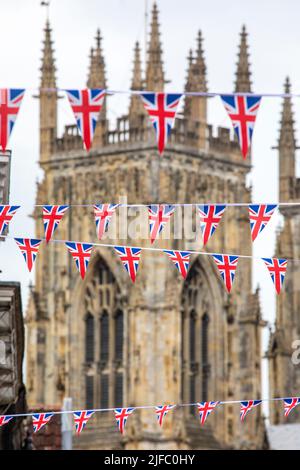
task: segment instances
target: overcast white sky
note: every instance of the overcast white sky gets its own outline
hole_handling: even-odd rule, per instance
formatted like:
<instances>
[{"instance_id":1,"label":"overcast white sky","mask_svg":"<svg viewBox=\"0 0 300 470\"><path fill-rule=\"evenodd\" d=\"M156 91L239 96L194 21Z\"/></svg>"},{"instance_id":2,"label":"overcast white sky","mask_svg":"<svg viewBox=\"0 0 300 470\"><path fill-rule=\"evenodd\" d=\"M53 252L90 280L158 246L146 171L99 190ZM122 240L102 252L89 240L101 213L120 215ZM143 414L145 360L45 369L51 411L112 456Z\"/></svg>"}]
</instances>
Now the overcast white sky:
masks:
<instances>
[{"instance_id":1,"label":"overcast white sky","mask_svg":"<svg viewBox=\"0 0 300 470\"><path fill-rule=\"evenodd\" d=\"M299 26L300 2L293 0L226 0L158 0L166 75L171 81L167 90L179 91L183 89L187 63L186 59L189 48L195 48L197 31L202 28L207 66L209 91L232 92L241 24L246 24L249 34L250 56L254 92L282 92L284 79L287 74L291 77L293 91L300 91L300 72L299 57L300 30ZM24 206L11 224L10 235L34 236L34 227L30 215L35 200L36 182L41 175L37 165L39 140L38 101L33 97L39 84L41 51L46 13L39 0L0 0L1 27L0 34L1 39L0 60L1 66L0 87L24 87L29 89L24 100L11 140L12 149L11 190L10 202ZM96 28L101 28L109 89L127 89L130 85L134 42L139 39L144 53L144 28L145 0L51 0L50 14L58 71L58 86L64 88L79 88L85 86L87 76L89 51L94 42ZM270 148L277 143L281 103L280 98L264 98L260 109L253 140L253 171L250 179L253 185L253 201L258 202L278 202L278 154ZM17 280L22 282L24 309L26 304L30 277L13 241L0 244L2 280ZM273 286L262 263L256 261L254 267L254 285L260 283L263 315L266 320L274 321L274 303ZM275 216L254 245L254 254L258 256L272 256L278 217ZM215 125L229 126L229 122L218 98L209 99L209 121ZM110 115L112 119L126 111L129 97L118 95L110 98ZM60 100L59 125L61 131L64 124L74 122L66 101ZM264 348L267 344L267 331L264 335ZM152 1L148 0L148 9L152 8ZM296 117L299 122L299 111L295 112Z\"/></svg>"}]
</instances>

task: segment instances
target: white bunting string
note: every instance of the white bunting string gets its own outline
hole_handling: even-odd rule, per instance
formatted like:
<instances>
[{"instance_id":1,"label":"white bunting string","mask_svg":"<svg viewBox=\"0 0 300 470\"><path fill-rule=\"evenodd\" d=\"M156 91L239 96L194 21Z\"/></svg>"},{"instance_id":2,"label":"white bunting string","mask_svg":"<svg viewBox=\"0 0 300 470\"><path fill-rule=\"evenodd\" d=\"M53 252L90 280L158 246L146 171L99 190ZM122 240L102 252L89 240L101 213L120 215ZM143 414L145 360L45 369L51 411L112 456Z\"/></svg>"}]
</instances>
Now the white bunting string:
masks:
<instances>
[{"instance_id":1,"label":"white bunting string","mask_svg":"<svg viewBox=\"0 0 300 470\"><path fill-rule=\"evenodd\" d=\"M92 408L94 409L88 408L78 408L74 410L44 411L43 409L43 413L50 413L54 415L71 414L80 410L86 410L94 412L107 412L114 411L117 407L112 408ZM287 400L291 400L299 397L279 397L271 398L255 399L261 402L271 402ZM234 404L240 404L241 402L256 401L252 399L251 400L247 399L242 399L240 400L225 400L217 402L219 405ZM29 417L37 414L37 410L36 412L25 413L9 414L6 416L17 417ZM155 409L157 405L143 405L137 406L129 405L136 410L141 409ZM179 408L182 407L189 407L196 406L199 404L197 403L183 403L175 404L175 406ZM122 408L130 408L128 407L122 406Z\"/></svg>"},{"instance_id":2,"label":"white bunting string","mask_svg":"<svg viewBox=\"0 0 300 470\"><path fill-rule=\"evenodd\" d=\"M183 203L160 203L156 202L154 203L144 204L134 203L136 204L120 203L115 203L120 207L143 207L148 208L149 206L160 205L172 205L176 207L191 207L201 205L217 206L236 207L248 207L251 205L273 205L285 207L292 206L300 206L300 202L282 202L274 203L276 202L268 203L253 202L245 203L229 203L225 202L221 203L207 202ZM99 204L99 200L97 203L89 204L66 204L68 203L61 204L56 203L55 205L66 205L69 207L92 207L97 204ZM29 205L32 207L40 207L49 206L55 204L44 203L46 204L39 204ZM8 205L14 206L18 205L22 207L24 204L11 203Z\"/></svg>"},{"instance_id":3,"label":"white bunting string","mask_svg":"<svg viewBox=\"0 0 300 470\"><path fill-rule=\"evenodd\" d=\"M52 238L49 242L58 243L75 243L88 244L94 246L111 248L115 248L117 246L121 248L137 249L141 249L143 251L165 252L167 250L175 250L172 248L160 248L137 246L127 245L121 245L117 243L113 244L98 243L92 242L81 241L71 240L61 240ZM261 256L261 257L249 255L224 253L212 252L198 251L186 249L177 249L174 251L187 251L191 254L210 256L216 255L229 256L234 256L240 258L250 259L254 259L261 260L267 256ZM13 240L17 238L20 239L35 239L35 237L23 236L18 236L0 235L0 239L11 239ZM300 262L300 259L294 258L284 258L288 261ZM38 239L41 241L46 241L46 239L39 237Z\"/></svg>"}]
</instances>

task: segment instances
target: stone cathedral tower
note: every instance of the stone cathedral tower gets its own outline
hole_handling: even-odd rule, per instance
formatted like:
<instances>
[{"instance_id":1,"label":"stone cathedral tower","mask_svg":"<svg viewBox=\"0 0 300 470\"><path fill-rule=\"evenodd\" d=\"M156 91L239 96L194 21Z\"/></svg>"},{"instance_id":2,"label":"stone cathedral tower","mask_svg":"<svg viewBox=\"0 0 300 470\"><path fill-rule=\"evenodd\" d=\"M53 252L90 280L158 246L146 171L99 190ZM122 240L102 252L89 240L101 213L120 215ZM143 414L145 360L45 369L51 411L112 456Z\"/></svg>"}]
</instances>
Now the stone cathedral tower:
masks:
<instances>
[{"instance_id":1,"label":"stone cathedral tower","mask_svg":"<svg viewBox=\"0 0 300 470\"><path fill-rule=\"evenodd\" d=\"M261 397L261 318L258 295L251 287L251 263L244 259L240 261L232 295L228 296L212 260L205 256L192 258L188 279L183 282L173 265L161 254L143 251L136 283L132 284L116 255L108 248L95 249L85 280L81 280L71 258L63 244L50 243L42 248L36 264L36 281L32 289L27 318L27 388L30 406L60 406L64 396L72 397L76 408L130 406L220 400ZM246 186L246 177L250 170L251 157L243 161L236 141L228 128L213 129L207 122L207 99L187 97L163 156L158 155L153 130L137 96L131 96L128 115L119 118L114 129L109 127L106 115L109 97L102 112L93 148L87 156L75 125L67 125L62 136L58 138L56 120L58 95L42 89L56 86L55 67L50 26L46 23L40 96L41 113L40 163L45 175L37 190L37 204L92 204L96 202L119 202L119 197L126 196L129 203L191 203L225 201L250 202L251 195ZM261 447L264 437L264 424L260 408L256 409L241 427L239 420L239 405L220 406L201 430L195 408L178 408L167 416L163 429L159 428L152 410L137 410L128 421L125 437L121 438L112 413L97 413L75 444L82 448L118 448L124 446L129 449L180 448ZM143 74L138 42L134 48L132 89L164 90L165 80L157 7L154 3L147 63ZM225 214L221 225L209 244L209 251L250 254L252 250L247 210L232 207ZM59 239L97 242L92 208L71 207L59 227ZM208 90L202 36L199 31L196 50L189 53L185 90ZM96 45L91 51L88 87L107 87L101 35L97 32ZM242 29L235 86L235 91L251 91L246 30ZM165 248L186 249L201 248L201 239L193 244L184 238L159 240L156 245ZM41 210L35 210L36 236L43 238ZM121 245L149 246L149 240L128 240L117 240ZM173 222L180 220L181 214L178 208ZM144 207L141 213L147 226L147 214ZM135 215L129 211L128 219Z\"/></svg>"},{"instance_id":2,"label":"stone cathedral tower","mask_svg":"<svg viewBox=\"0 0 300 470\"><path fill-rule=\"evenodd\" d=\"M299 206L282 206L280 210L284 220L284 224L277 238L276 257L289 258L284 290L277 299L275 331L271 335L268 352L270 380L270 393L272 397L299 396L300 384L300 365L292 362L292 355L295 351L294 341L300 339L300 261L292 261L300 258L300 215ZM279 152L279 190L281 202L300 202L300 180L296 175L296 145L293 112L290 98L284 98L279 138L277 148ZM270 416L272 424L279 424L287 422L282 410L282 403L274 403L270 409ZM297 406L289 416L289 422L300 422L300 410ZM290 93L291 88L289 78L286 78L284 93Z\"/></svg>"}]
</instances>

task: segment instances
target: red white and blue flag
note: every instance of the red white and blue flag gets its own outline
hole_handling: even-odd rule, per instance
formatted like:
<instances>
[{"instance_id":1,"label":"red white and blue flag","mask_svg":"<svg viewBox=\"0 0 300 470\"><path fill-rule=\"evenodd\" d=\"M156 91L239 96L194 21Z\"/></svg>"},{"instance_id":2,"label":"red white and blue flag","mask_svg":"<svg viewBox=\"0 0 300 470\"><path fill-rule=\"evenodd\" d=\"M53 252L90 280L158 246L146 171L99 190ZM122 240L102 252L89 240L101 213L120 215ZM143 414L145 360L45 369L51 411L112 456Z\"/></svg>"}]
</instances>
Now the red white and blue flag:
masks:
<instances>
[{"instance_id":1,"label":"red white and blue flag","mask_svg":"<svg viewBox=\"0 0 300 470\"><path fill-rule=\"evenodd\" d=\"M75 426L76 433L79 434L82 432L86 425L88 421L92 416L94 413L94 411L88 411L84 410L86 411L77 411L73 413Z\"/></svg>"},{"instance_id":2,"label":"red white and blue flag","mask_svg":"<svg viewBox=\"0 0 300 470\"><path fill-rule=\"evenodd\" d=\"M115 211L119 204L101 204L99 205L94 205L94 213L96 225L96 230L98 239L101 240L102 237L105 231L107 231L110 220Z\"/></svg>"},{"instance_id":3,"label":"red white and blue flag","mask_svg":"<svg viewBox=\"0 0 300 470\"><path fill-rule=\"evenodd\" d=\"M169 257L173 262L178 270L181 274L184 279L186 279L189 266L190 256L190 252L181 251L167 250L163 250Z\"/></svg>"},{"instance_id":4,"label":"red white and blue flag","mask_svg":"<svg viewBox=\"0 0 300 470\"><path fill-rule=\"evenodd\" d=\"M230 293L233 283L235 276L238 260L238 256L227 255L219 254L215 254L213 255L212 255L215 262L219 270L226 287L228 293Z\"/></svg>"},{"instance_id":5,"label":"red white and blue flag","mask_svg":"<svg viewBox=\"0 0 300 470\"><path fill-rule=\"evenodd\" d=\"M162 426L163 419L164 419L168 412L172 409L176 407L176 405L160 405L155 407L155 411L159 425Z\"/></svg>"},{"instance_id":6,"label":"red white and blue flag","mask_svg":"<svg viewBox=\"0 0 300 470\"><path fill-rule=\"evenodd\" d=\"M91 244L76 242L66 242L65 244L67 247L74 260L75 260L76 266L80 274L82 279L84 279L90 259L93 247L93 245Z\"/></svg>"},{"instance_id":7,"label":"red white and blue flag","mask_svg":"<svg viewBox=\"0 0 300 470\"><path fill-rule=\"evenodd\" d=\"M25 89L0 89L0 144L4 152L5 152L9 138L15 123L19 109L23 99L25 93Z\"/></svg>"},{"instance_id":8,"label":"red white and blue flag","mask_svg":"<svg viewBox=\"0 0 300 470\"><path fill-rule=\"evenodd\" d=\"M148 208L149 219L150 231L150 235L151 243L153 243L161 232L164 227L171 217L175 210L175 205L149 205Z\"/></svg>"},{"instance_id":9,"label":"red white and blue flag","mask_svg":"<svg viewBox=\"0 0 300 470\"><path fill-rule=\"evenodd\" d=\"M11 420L12 420L13 416L7 416L4 415L0 416L0 427L6 424Z\"/></svg>"},{"instance_id":10,"label":"red white and blue flag","mask_svg":"<svg viewBox=\"0 0 300 470\"><path fill-rule=\"evenodd\" d=\"M133 413L134 409L135 408L117 408L115 409L114 410L115 416L118 426L119 429L122 434L124 433L125 427L127 422L127 418Z\"/></svg>"},{"instance_id":11,"label":"red white and blue flag","mask_svg":"<svg viewBox=\"0 0 300 470\"><path fill-rule=\"evenodd\" d=\"M201 424L204 425L205 422L207 418L216 407L219 403L218 401L216 402L210 401L212 402L201 402L197 403L198 410Z\"/></svg>"},{"instance_id":12,"label":"red white and blue flag","mask_svg":"<svg viewBox=\"0 0 300 470\"><path fill-rule=\"evenodd\" d=\"M42 240L37 239L19 238L15 238L15 240L23 256L28 268L29 272L31 272L35 260L37 256L40 245L42 241Z\"/></svg>"},{"instance_id":13,"label":"red white and blue flag","mask_svg":"<svg viewBox=\"0 0 300 470\"><path fill-rule=\"evenodd\" d=\"M277 294L279 294L283 285L287 268L287 260L285 259L269 258L262 258L271 276L271 278L274 284Z\"/></svg>"},{"instance_id":14,"label":"red white and blue flag","mask_svg":"<svg viewBox=\"0 0 300 470\"><path fill-rule=\"evenodd\" d=\"M46 242L49 242L58 226L58 225L66 211L68 210L68 205L44 205L43 208L43 220Z\"/></svg>"},{"instance_id":15,"label":"red white and blue flag","mask_svg":"<svg viewBox=\"0 0 300 470\"><path fill-rule=\"evenodd\" d=\"M261 404L263 402L260 400L251 400L247 401L241 401L240 415L241 421L244 421L245 418L249 411L250 411L255 407Z\"/></svg>"},{"instance_id":16,"label":"red white and blue flag","mask_svg":"<svg viewBox=\"0 0 300 470\"><path fill-rule=\"evenodd\" d=\"M272 216L274 212L278 205L267 205L265 204L257 205L249 205L248 209L249 213L249 217L251 230L251 236L253 242L256 238L266 226Z\"/></svg>"},{"instance_id":17,"label":"red white and blue flag","mask_svg":"<svg viewBox=\"0 0 300 470\"><path fill-rule=\"evenodd\" d=\"M202 234L203 240L203 245L207 245L206 244L215 231L224 213L226 206L224 205L199 205L197 206L200 217L200 226Z\"/></svg>"},{"instance_id":18,"label":"red white and blue flag","mask_svg":"<svg viewBox=\"0 0 300 470\"><path fill-rule=\"evenodd\" d=\"M154 93L143 93L141 96L144 106L148 113L155 130L159 153L162 154L163 152L175 120L176 112L182 94Z\"/></svg>"},{"instance_id":19,"label":"red white and blue flag","mask_svg":"<svg viewBox=\"0 0 300 470\"><path fill-rule=\"evenodd\" d=\"M39 430L49 422L53 415L53 413L38 413L40 414L36 414L32 415L32 421L34 433L38 432Z\"/></svg>"},{"instance_id":20,"label":"red white and blue flag","mask_svg":"<svg viewBox=\"0 0 300 470\"><path fill-rule=\"evenodd\" d=\"M118 246L114 246L114 248L116 252L119 256L121 261L128 273L132 281L135 282L137 272L139 264L141 251L141 248L137 248Z\"/></svg>"},{"instance_id":21,"label":"red white and blue flag","mask_svg":"<svg viewBox=\"0 0 300 470\"><path fill-rule=\"evenodd\" d=\"M285 417L289 417L288 416L293 409L298 405L300 404L300 398L296 397L292 398L286 398L283 400L284 404L284 413Z\"/></svg>"},{"instance_id":22,"label":"red white and blue flag","mask_svg":"<svg viewBox=\"0 0 300 470\"><path fill-rule=\"evenodd\" d=\"M0 205L0 234L1 236L6 229L7 229L9 224L13 217L16 213L20 206Z\"/></svg>"},{"instance_id":23,"label":"red white and blue flag","mask_svg":"<svg viewBox=\"0 0 300 470\"><path fill-rule=\"evenodd\" d=\"M250 146L257 114L261 101L261 96L249 96L227 95L219 95L232 122L236 134L238 138L239 143L244 159L247 157L248 151Z\"/></svg>"},{"instance_id":24,"label":"red white and blue flag","mask_svg":"<svg viewBox=\"0 0 300 470\"><path fill-rule=\"evenodd\" d=\"M92 145L92 142L98 119L103 103L105 95L105 89L84 89L82 90L66 90L67 95L72 109L74 113L78 128L82 137L86 150L90 149Z\"/></svg>"}]
</instances>

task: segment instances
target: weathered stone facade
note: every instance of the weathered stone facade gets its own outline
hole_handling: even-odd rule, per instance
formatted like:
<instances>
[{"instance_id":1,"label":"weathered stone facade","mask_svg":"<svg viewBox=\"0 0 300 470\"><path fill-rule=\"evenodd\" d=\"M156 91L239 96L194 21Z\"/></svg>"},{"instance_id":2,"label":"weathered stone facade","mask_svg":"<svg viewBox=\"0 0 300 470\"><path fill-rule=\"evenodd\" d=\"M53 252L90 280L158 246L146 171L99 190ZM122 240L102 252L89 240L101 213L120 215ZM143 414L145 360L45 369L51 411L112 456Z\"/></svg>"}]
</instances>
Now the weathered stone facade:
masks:
<instances>
[{"instance_id":1,"label":"weathered stone facade","mask_svg":"<svg viewBox=\"0 0 300 470\"><path fill-rule=\"evenodd\" d=\"M216 268L208 256L192 257L189 275L184 283L166 256L143 251L136 283L132 284L117 257L109 248L95 248L85 280L81 281L71 258L63 244L51 243L42 247L36 265L36 280L31 294L27 317L27 389L30 407L60 405L64 396L73 397L75 408L131 406L210 400L232 400L242 398L259 398L261 393L261 318L258 295L251 290L251 263L246 260L240 262L232 295L227 295ZM129 203L142 203L249 202L252 195L246 185L246 176L250 170L251 158L243 162L236 140L231 140L229 128L218 128L216 136L206 117L207 100L203 98L186 98L182 116L178 118L163 157L158 156L153 130L137 96L131 96L128 116L118 119L116 129L110 130L106 117L106 107L102 112L93 147L87 156L82 149L82 142L75 126L67 126L62 137L57 139L56 111L58 96L44 89L55 87L55 70L49 24L46 24L40 100L41 142L40 162L45 177L38 187L36 204L92 204L96 202L119 202L120 196L126 196ZM126 436L121 439L112 413L99 413L91 420L76 445L82 448L118 448L124 446L129 449L179 448L261 447L264 439L264 427L261 409L257 409L241 428L238 405L228 405L219 408L202 430L192 409L181 407L167 416L163 429L159 429L153 410L137 410L128 421ZM209 251L252 254L249 225L246 209L228 209L216 234L209 244ZM162 90L165 84L157 9L154 5L145 81L142 74L139 46L135 46L133 89ZM59 227L59 239L97 242L92 208L71 207ZM186 90L207 90L206 70L200 33L196 53L189 56ZM89 87L106 87L106 82L100 32L96 39L96 49L91 51L91 63L88 81ZM241 35L236 85L237 92L250 88L250 78L245 29ZM182 238L158 241L158 247L184 249L201 246L200 239L193 245ZM43 238L41 211L38 207L35 213L37 237ZM120 242L138 246L149 246L149 240L127 240ZM143 209L145 225L148 213Z\"/></svg>"},{"instance_id":2,"label":"weathered stone facade","mask_svg":"<svg viewBox=\"0 0 300 470\"><path fill-rule=\"evenodd\" d=\"M299 261L300 257L300 217L299 206L284 206L279 209L284 219L284 224L278 235L275 257L288 258L288 268L283 292L277 297L275 330L271 334L268 352L270 381L270 397L282 397L299 396L300 382L300 365L292 362L292 355L295 351L294 341L300 339L300 318L299 314L300 304L300 265ZM292 106L290 98L284 98L279 139L277 148L279 152L279 184L280 202L300 202L300 179L296 175L296 144ZM282 402L272 404L270 411L271 424L279 424L287 422L282 409ZM300 422L300 410L296 407L289 417L289 422ZM290 83L287 77L285 85L285 92L290 93Z\"/></svg>"}]
</instances>

